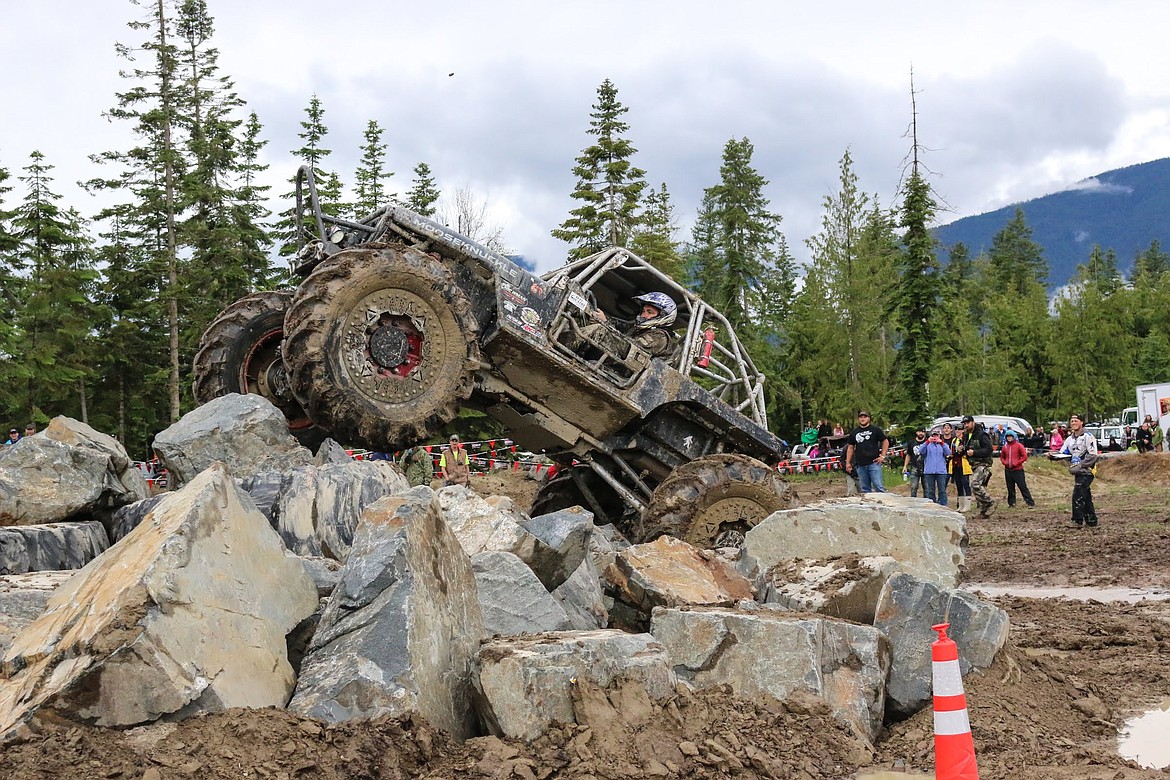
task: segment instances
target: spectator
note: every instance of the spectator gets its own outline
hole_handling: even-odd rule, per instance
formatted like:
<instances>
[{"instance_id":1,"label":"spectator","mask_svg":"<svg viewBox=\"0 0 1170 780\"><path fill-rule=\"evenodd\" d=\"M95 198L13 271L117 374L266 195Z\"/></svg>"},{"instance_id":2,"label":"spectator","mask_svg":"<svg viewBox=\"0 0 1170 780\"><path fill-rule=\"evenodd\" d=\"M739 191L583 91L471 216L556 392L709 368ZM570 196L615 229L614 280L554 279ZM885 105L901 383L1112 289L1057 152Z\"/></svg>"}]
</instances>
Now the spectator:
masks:
<instances>
[{"instance_id":1,"label":"spectator","mask_svg":"<svg viewBox=\"0 0 1170 780\"><path fill-rule=\"evenodd\" d=\"M1091 491L1091 485L1095 476L1095 468L1098 457L1096 438L1085 432L1083 419L1078 415L1072 415L1070 418L1071 434L1064 442L1060 453L1070 455L1069 471L1074 477L1074 487L1072 497L1072 522L1077 526L1097 527L1098 523Z\"/></svg>"},{"instance_id":2,"label":"spectator","mask_svg":"<svg viewBox=\"0 0 1170 780\"><path fill-rule=\"evenodd\" d=\"M923 462L924 452L920 452L919 447L926 442L925 428L920 427L915 430L913 438L906 441L903 466L903 478L910 484L910 497L917 497L919 488L923 481ZM926 495L924 484L924 495Z\"/></svg>"},{"instance_id":3,"label":"spectator","mask_svg":"<svg viewBox=\"0 0 1170 780\"><path fill-rule=\"evenodd\" d=\"M37 431L35 423L30 423L26 425L23 437L29 437L35 435Z\"/></svg>"},{"instance_id":4,"label":"spectator","mask_svg":"<svg viewBox=\"0 0 1170 780\"><path fill-rule=\"evenodd\" d=\"M1005 443L1001 449L999 456L1005 470L1005 477L1007 492L1007 502L1009 507L1014 507L1016 502L1016 493L1017 487L1027 507L1034 507L1035 503L1027 486L1024 465L1028 458L1028 451L1018 440L1017 434L1010 429L1005 431Z\"/></svg>"},{"instance_id":5,"label":"spectator","mask_svg":"<svg viewBox=\"0 0 1170 780\"><path fill-rule=\"evenodd\" d=\"M10 429L9 433L9 437L4 443L4 445L12 445L18 442L22 438L18 429L14 427Z\"/></svg>"},{"instance_id":6,"label":"spectator","mask_svg":"<svg viewBox=\"0 0 1170 780\"><path fill-rule=\"evenodd\" d=\"M449 446L443 450L439 464L441 473L445 485L462 485L470 488L470 476L469 457L460 440L459 435L451 435L449 442Z\"/></svg>"},{"instance_id":7,"label":"spectator","mask_svg":"<svg viewBox=\"0 0 1170 780\"><path fill-rule=\"evenodd\" d=\"M839 437L844 436L844 429L840 423L835 423L833 427L832 435L835 437Z\"/></svg>"},{"instance_id":8,"label":"spectator","mask_svg":"<svg viewBox=\"0 0 1170 780\"><path fill-rule=\"evenodd\" d=\"M1061 451L1064 441L1063 430L1062 426L1055 426L1049 439L1049 451L1052 453L1057 453Z\"/></svg>"},{"instance_id":9,"label":"spectator","mask_svg":"<svg viewBox=\"0 0 1170 780\"><path fill-rule=\"evenodd\" d=\"M889 442L883 430L871 424L871 415L864 410L858 413L858 426L849 435L846 450L846 472L852 465L856 470L859 487L862 493L877 492L885 492L881 470L888 452Z\"/></svg>"},{"instance_id":10,"label":"spectator","mask_svg":"<svg viewBox=\"0 0 1170 780\"><path fill-rule=\"evenodd\" d=\"M846 480L846 496L860 494L856 468L846 460L847 447L846 449L841 450L839 457Z\"/></svg>"},{"instance_id":11,"label":"spectator","mask_svg":"<svg viewBox=\"0 0 1170 780\"><path fill-rule=\"evenodd\" d=\"M1139 453L1147 453L1152 451L1153 447L1152 440L1153 436L1150 419L1147 415L1147 420L1142 423L1137 430L1135 437L1137 445L1137 449Z\"/></svg>"},{"instance_id":12,"label":"spectator","mask_svg":"<svg viewBox=\"0 0 1170 780\"><path fill-rule=\"evenodd\" d=\"M996 502L992 499L986 487L990 479L992 456L993 451L990 437L982 425L976 423L971 415L966 415L963 419L964 430L960 437L956 451L965 456L971 466L970 487L981 517L989 517L994 511Z\"/></svg>"},{"instance_id":13,"label":"spectator","mask_svg":"<svg viewBox=\"0 0 1170 780\"><path fill-rule=\"evenodd\" d=\"M934 433L926 442L915 445L915 450L920 453L922 461L922 478L925 497L943 506L947 506L948 459L952 453L952 448L948 443L944 442L940 434Z\"/></svg>"},{"instance_id":14,"label":"spectator","mask_svg":"<svg viewBox=\"0 0 1170 780\"><path fill-rule=\"evenodd\" d=\"M818 438L823 439L827 438L832 435L832 427L828 420L818 420L817 429Z\"/></svg>"},{"instance_id":15,"label":"spectator","mask_svg":"<svg viewBox=\"0 0 1170 780\"><path fill-rule=\"evenodd\" d=\"M432 455L424 446L419 445L409 448L402 453L400 465L411 487L430 485L434 475L434 467Z\"/></svg>"},{"instance_id":16,"label":"spectator","mask_svg":"<svg viewBox=\"0 0 1170 780\"><path fill-rule=\"evenodd\" d=\"M950 479L956 488L956 509L961 512L965 512L970 508L972 492L970 484L971 466L965 455L958 451L959 443L958 437L952 437L950 444L952 454L949 463Z\"/></svg>"},{"instance_id":17,"label":"spectator","mask_svg":"<svg viewBox=\"0 0 1170 780\"><path fill-rule=\"evenodd\" d=\"M1164 433L1159 420L1154 422L1151 432L1152 436L1151 441L1151 445L1152 451L1159 452L1163 452Z\"/></svg>"},{"instance_id":18,"label":"spectator","mask_svg":"<svg viewBox=\"0 0 1170 780\"><path fill-rule=\"evenodd\" d=\"M1108 444L1105 448L1106 451L1115 452L1121 452L1125 449L1122 444L1117 441L1116 437L1110 435Z\"/></svg>"}]
</instances>

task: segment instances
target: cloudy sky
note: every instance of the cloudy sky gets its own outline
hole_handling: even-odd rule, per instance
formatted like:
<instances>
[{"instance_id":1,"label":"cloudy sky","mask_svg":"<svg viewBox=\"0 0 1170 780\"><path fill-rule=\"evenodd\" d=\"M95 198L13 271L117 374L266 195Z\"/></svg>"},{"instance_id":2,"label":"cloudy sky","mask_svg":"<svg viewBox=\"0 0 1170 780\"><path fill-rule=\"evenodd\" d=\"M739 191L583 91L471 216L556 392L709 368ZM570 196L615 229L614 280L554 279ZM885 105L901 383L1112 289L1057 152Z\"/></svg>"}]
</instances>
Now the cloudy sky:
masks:
<instances>
[{"instance_id":1,"label":"cloudy sky","mask_svg":"<svg viewBox=\"0 0 1170 780\"><path fill-rule=\"evenodd\" d=\"M837 189L839 160L850 149L862 189L894 203L909 143L911 68L917 91L919 136L936 189L949 208L940 223L1062 189L1099 172L1170 155L1170 3L1055 0L945 4L939 2L682 0L433 0L429 2L285 0L208 0L222 68L263 123L275 193L284 192L309 97L318 94L324 107L330 165L351 183L365 124L372 119L384 126L393 186L405 190L418 161L428 162L444 191L466 187L485 203L509 246L546 270L561 263L566 245L548 236L572 208L572 160L592 140L585 132L598 85L608 77L618 88L640 164L652 184L668 184L685 238L704 187L717 183L722 148L729 138L750 138L756 149L754 162L796 257L807 259L805 240L819 229L823 198ZM129 127L103 116L127 84L117 73L128 64L115 55L115 43L139 44L142 34L126 27L143 12L128 0L7 0L0 32L0 83L6 110L0 126L0 163L17 176L34 149L55 166L56 189L85 214L98 206L72 183L98 174L87 155L129 145Z\"/></svg>"}]
</instances>

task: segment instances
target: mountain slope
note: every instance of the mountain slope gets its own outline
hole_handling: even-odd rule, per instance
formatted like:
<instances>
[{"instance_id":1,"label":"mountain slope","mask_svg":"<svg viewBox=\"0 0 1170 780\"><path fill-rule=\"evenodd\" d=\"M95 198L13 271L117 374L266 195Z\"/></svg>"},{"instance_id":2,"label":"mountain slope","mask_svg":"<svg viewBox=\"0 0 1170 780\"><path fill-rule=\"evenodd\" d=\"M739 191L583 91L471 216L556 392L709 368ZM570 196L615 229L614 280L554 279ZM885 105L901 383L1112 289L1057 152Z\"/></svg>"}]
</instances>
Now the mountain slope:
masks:
<instances>
[{"instance_id":1,"label":"mountain slope","mask_svg":"<svg viewBox=\"0 0 1170 780\"><path fill-rule=\"evenodd\" d=\"M1042 247L1050 268L1048 286L1050 290L1067 283L1074 274L1078 264L1086 261L1095 244L1117 251L1118 267L1126 274L1131 269L1134 257L1156 238L1164 248L1170 247L1170 157L1106 172L1082 181L1065 190L987 213L960 219L936 229L935 234L941 242L940 258L944 263L950 247L959 242L967 244L972 258L989 249L993 238L1014 215L1016 207L1022 209L1027 223L1033 229L1033 239Z\"/></svg>"}]
</instances>

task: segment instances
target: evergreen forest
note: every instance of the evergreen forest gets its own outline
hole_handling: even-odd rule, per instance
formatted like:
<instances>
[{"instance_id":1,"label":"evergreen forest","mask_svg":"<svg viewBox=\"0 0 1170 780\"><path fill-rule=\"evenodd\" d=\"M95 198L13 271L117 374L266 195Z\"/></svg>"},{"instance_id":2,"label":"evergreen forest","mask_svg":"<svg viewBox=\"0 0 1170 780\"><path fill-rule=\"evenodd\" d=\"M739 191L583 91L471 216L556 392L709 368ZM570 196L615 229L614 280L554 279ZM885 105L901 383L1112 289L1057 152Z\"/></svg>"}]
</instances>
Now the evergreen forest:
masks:
<instances>
[{"instance_id":1,"label":"evergreen forest","mask_svg":"<svg viewBox=\"0 0 1170 780\"><path fill-rule=\"evenodd\" d=\"M1049 266L1021 209L1005 221L986 250L973 255L963 244L939 247L932 233L938 206L915 131L908 136L906 162L896 203L882 203L858 181L849 149L842 150L836 189L822 196L821 230L807 243L811 262L800 268L785 241L782 219L763 194L769 179L754 166L751 139L728 138L687 236L681 233L669 186L638 166L637 129L628 123L617 85L606 79L582 121L586 142L578 158L564 161L575 179L562 224L550 228L569 258L584 257L612 245L628 247L723 311L766 375L770 428L788 440L817 417L849 424L863 405L883 424L913 424L942 413L1016 414L1041 425L1076 411L1097 419L1132 404L1135 384L1170 379L1170 255L1155 241L1124 261L1126 276L1112 247L1094 245L1078 264L1073 281L1051 297L1047 289ZM261 183L264 126L219 66L212 19L205 0L152 0L135 5L137 45L122 47L125 89L112 97L107 117L126 128L124 147L90 153L104 175L84 184L110 204L88 215L55 192L52 161L33 149L22 161L0 158L0 422L18 427L65 414L118 437L136 459L148 457L152 437L192 408L191 365L202 332L221 310L248 293L291 285L286 260L295 249L291 193L269 193ZM365 126L357 171L337 171L330 166L324 103L309 95L294 157L313 168L324 203L335 217L358 218L391 201L432 217L440 198L435 173L421 160L395 188L386 153L392 140L373 118ZM507 246L499 228L488 224L473 192L458 192L455 213L436 216L495 249ZM912 86L906 112L914 118Z\"/></svg>"}]
</instances>

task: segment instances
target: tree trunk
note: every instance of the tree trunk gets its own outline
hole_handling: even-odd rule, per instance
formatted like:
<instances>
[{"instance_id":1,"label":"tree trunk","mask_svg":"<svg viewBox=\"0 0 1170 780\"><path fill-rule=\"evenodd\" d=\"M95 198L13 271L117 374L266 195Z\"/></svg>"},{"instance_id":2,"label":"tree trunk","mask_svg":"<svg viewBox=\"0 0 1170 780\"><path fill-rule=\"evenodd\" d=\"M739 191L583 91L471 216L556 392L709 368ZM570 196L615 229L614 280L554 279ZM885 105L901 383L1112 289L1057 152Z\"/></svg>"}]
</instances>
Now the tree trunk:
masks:
<instances>
[{"instance_id":1,"label":"tree trunk","mask_svg":"<svg viewBox=\"0 0 1170 780\"><path fill-rule=\"evenodd\" d=\"M89 424L88 417L88 408L85 382L83 378L78 380L79 384L79 395L81 422L87 425Z\"/></svg>"}]
</instances>

